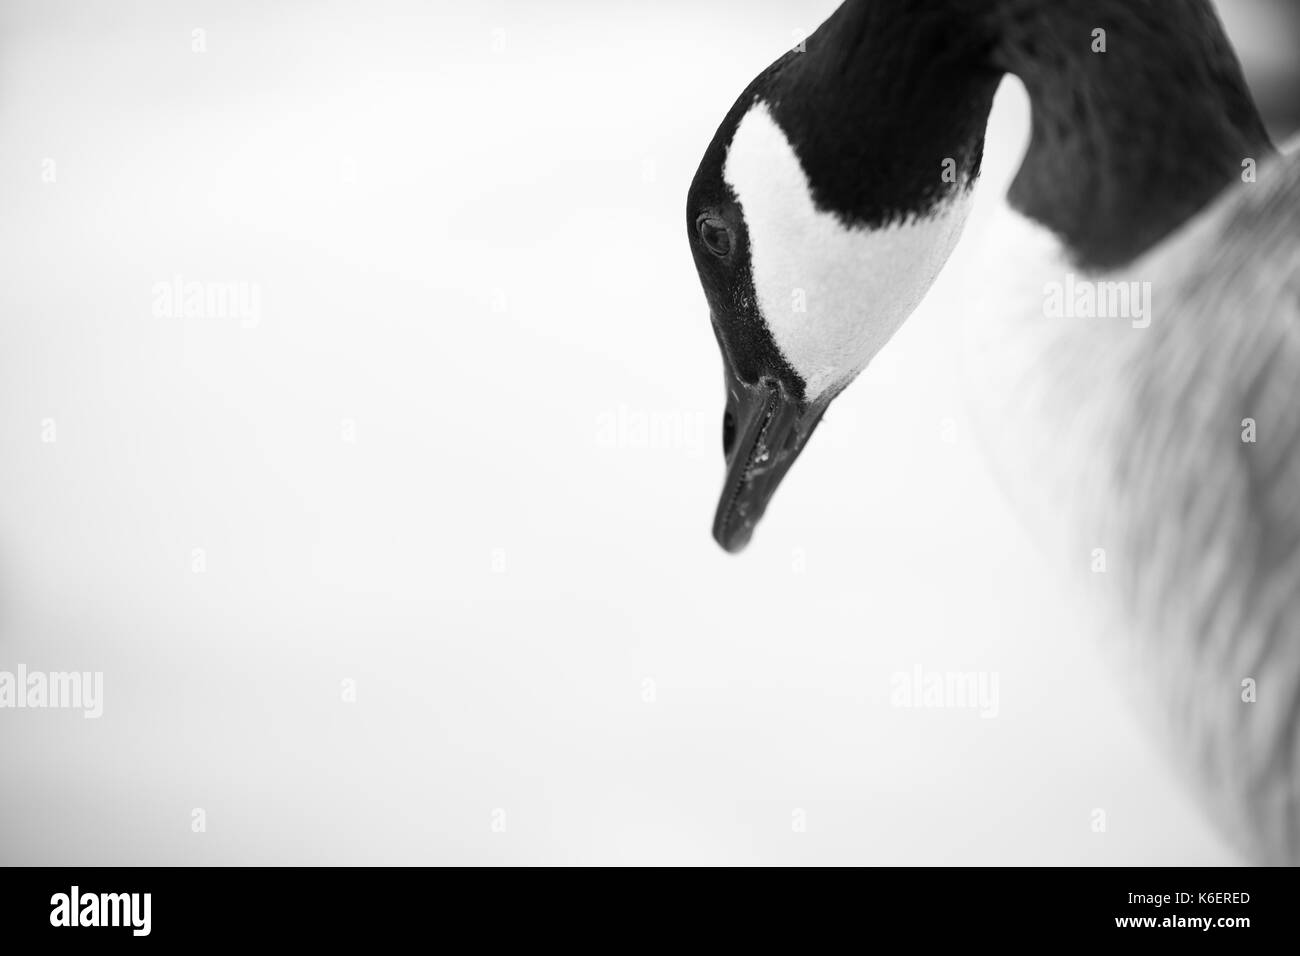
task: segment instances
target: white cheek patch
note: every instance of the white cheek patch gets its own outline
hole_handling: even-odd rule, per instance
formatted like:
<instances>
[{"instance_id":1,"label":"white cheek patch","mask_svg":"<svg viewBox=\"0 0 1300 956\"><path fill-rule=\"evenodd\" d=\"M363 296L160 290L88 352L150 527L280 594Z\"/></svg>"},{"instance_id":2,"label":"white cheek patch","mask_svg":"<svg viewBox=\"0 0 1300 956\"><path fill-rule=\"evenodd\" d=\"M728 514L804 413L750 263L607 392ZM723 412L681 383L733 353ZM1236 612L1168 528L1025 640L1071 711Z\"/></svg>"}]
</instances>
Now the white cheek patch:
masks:
<instances>
[{"instance_id":1,"label":"white cheek patch","mask_svg":"<svg viewBox=\"0 0 1300 956\"><path fill-rule=\"evenodd\" d=\"M792 147L763 102L756 103L743 118L732 140L724 165L724 178L739 200L749 235L753 281L760 311L782 355L804 380L809 400L856 377L920 302L956 245L969 209L969 189L957 188L954 198L922 218L877 229L846 227L834 214L816 209L809 181Z\"/></svg>"}]
</instances>

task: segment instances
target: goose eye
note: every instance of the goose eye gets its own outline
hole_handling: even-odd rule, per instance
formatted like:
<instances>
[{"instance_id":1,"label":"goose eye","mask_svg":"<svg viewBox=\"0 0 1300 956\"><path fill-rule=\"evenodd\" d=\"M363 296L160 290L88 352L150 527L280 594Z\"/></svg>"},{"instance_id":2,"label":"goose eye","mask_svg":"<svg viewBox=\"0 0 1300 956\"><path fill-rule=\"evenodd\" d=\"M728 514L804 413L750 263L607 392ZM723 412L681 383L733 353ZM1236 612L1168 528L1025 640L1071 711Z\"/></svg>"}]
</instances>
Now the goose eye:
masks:
<instances>
[{"instance_id":1,"label":"goose eye","mask_svg":"<svg viewBox=\"0 0 1300 956\"><path fill-rule=\"evenodd\" d=\"M724 221L715 217L705 216L696 221L701 239L706 247L714 254L720 257L725 257L731 250L731 232Z\"/></svg>"}]
</instances>

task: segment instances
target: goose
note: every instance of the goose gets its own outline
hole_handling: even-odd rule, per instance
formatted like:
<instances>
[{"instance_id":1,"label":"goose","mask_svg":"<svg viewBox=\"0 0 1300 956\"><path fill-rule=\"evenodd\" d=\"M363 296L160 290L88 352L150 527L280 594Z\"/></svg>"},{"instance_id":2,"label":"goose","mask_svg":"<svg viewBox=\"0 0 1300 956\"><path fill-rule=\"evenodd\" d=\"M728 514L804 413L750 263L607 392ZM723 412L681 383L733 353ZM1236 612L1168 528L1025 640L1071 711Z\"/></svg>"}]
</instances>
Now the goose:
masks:
<instances>
[{"instance_id":1,"label":"goose","mask_svg":"<svg viewBox=\"0 0 1300 956\"><path fill-rule=\"evenodd\" d=\"M1032 114L1029 146L997 212L1001 223L963 317L969 414L989 463L1027 527L1066 577L1082 577L1100 553L1109 573L1097 600L1156 692L1150 708L1172 757L1212 822L1250 862L1300 862L1300 161L1272 145L1210 0L847 0L802 45L778 58L742 91L705 151L688 192L686 231L724 366L723 450L727 468L712 535L730 553L746 547L776 490L832 403L913 314L961 237L981 169L985 132L995 91L1008 74L1024 84Z\"/></svg>"}]
</instances>

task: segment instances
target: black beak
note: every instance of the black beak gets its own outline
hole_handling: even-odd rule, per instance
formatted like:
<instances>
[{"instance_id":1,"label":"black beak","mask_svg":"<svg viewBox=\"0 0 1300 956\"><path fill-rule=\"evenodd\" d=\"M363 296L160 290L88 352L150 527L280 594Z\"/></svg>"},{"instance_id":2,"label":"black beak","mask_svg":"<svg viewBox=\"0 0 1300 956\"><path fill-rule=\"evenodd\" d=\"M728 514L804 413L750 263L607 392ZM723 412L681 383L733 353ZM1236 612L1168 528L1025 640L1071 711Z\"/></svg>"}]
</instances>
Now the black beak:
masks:
<instances>
[{"instance_id":1,"label":"black beak","mask_svg":"<svg viewBox=\"0 0 1300 956\"><path fill-rule=\"evenodd\" d=\"M727 404L724 422L724 450L727 472L714 523L713 536L726 552L737 553L746 546L775 491L811 435L829 403L824 400L812 405L791 397L782 382L766 377L753 384L742 381L726 363Z\"/></svg>"}]
</instances>

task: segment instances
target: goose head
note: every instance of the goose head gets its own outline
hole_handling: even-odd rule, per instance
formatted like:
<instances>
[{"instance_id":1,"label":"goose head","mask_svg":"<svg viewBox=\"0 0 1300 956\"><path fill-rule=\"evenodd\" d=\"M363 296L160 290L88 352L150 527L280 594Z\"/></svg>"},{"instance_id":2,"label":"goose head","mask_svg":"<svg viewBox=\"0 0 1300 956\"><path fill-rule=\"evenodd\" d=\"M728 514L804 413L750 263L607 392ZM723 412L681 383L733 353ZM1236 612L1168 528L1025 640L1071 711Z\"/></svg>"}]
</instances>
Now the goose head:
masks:
<instances>
[{"instance_id":1,"label":"goose head","mask_svg":"<svg viewBox=\"0 0 1300 956\"><path fill-rule=\"evenodd\" d=\"M736 100L703 156L687 197L687 223L690 246L723 360L726 397L722 439L727 471L713 526L714 539L729 553L745 547L778 486L807 443L832 400L860 374L922 300L959 239L978 169L992 84L944 83L956 70L962 45L941 35L925 38L929 54L909 62L907 51L888 47L888 35L860 19L880 6L847 4L807 41L806 51L791 51L763 72Z\"/></svg>"}]
</instances>

